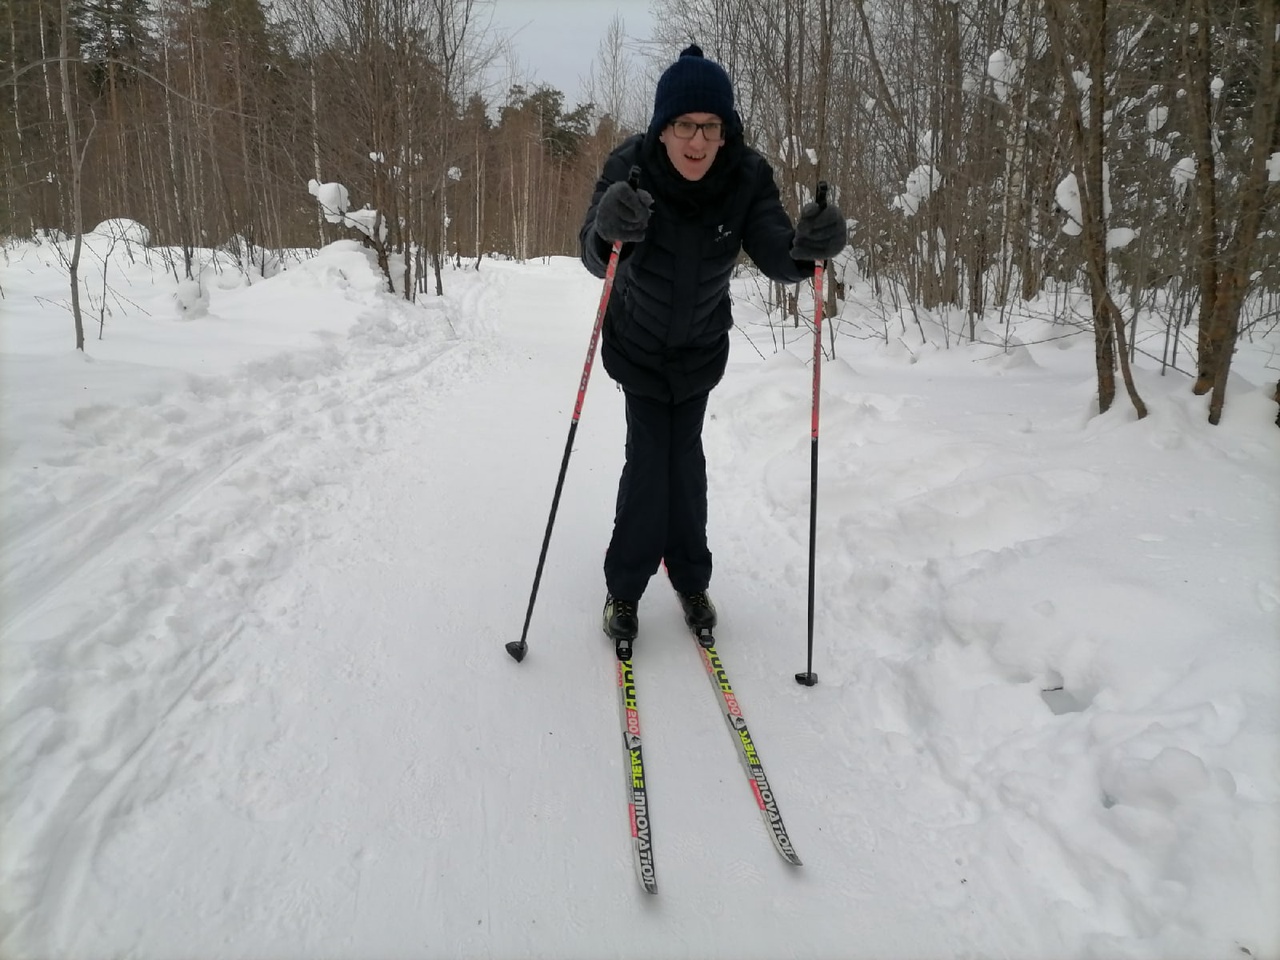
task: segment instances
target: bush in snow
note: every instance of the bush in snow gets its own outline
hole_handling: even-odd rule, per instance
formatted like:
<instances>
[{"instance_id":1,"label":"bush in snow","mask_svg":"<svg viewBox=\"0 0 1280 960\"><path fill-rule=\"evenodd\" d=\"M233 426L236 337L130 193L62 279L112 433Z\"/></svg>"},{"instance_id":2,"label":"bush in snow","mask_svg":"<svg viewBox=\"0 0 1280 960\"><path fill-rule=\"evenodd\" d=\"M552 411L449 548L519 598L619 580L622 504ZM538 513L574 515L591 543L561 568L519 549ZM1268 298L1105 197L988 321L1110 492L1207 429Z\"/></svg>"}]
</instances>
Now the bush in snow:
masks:
<instances>
[{"instance_id":1,"label":"bush in snow","mask_svg":"<svg viewBox=\"0 0 1280 960\"><path fill-rule=\"evenodd\" d=\"M209 298L203 284L196 280L184 279L179 281L173 296L179 319L190 320L201 318L207 315L209 303Z\"/></svg>"},{"instance_id":2,"label":"bush in snow","mask_svg":"<svg viewBox=\"0 0 1280 960\"><path fill-rule=\"evenodd\" d=\"M255 274L267 279L284 271L284 264L276 253L256 244L242 234L234 234L219 250L235 258L242 272L247 276Z\"/></svg>"},{"instance_id":3,"label":"bush in snow","mask_svg":"<svg viewBox=\"0 0 1280 960\"><path fill-rule=\"evenodd\" d=\"M90 233L96 235L138 244L145 246L150 243L150 232L148 228L134 220L123 218L105 220L97 225Z\"/></svg>"},{"instance_id":4,"label":"bush in snow","mask_svg":"<svg viewBox=\"0 0 1280 960\"><path fill-rule=\"evenodd\" d=\"M388 233L386 219L375 210L367 207L361 210L350 212L349 192L342 183L320 183L312 178L308 184L308 191L316 197L326 221L355 229L377 244L385 243Z\"/></svg>"}]
</instances>

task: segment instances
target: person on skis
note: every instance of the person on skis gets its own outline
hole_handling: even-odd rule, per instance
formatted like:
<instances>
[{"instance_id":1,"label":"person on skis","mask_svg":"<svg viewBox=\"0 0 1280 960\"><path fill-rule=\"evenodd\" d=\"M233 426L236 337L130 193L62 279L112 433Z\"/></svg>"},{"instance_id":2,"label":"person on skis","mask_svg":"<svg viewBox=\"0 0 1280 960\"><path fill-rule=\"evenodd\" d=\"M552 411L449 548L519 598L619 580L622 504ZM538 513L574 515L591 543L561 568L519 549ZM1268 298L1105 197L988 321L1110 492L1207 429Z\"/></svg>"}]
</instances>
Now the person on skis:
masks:
<instances>
[{"instance_id":1,"label":"person on skis","mask_svg":"<svg viewBox=\"0 0 1280 960\"><path fill-rule=\"evenodd\" d=\"M732 320L729 282L741 249L769 279L792 284L813 276L816 261L833 257L846 246L845 218L834 205L806 204L795 226L783 206L770 163L745 143L731 82L724 69L691 44L659 78L649 129L622 142L605 161L580 233L582 263L596 276L604 278L613 242L624 242L603 326L602 359L606 370L624 391L626 410L625 462L619 482L613 531L603 564L607 590L602 626L626 659L639 630L637 606L652 576L663 561L691 629L704 636L716 626L716 611L708 594L713 558L707 542L707 477L701 434L709 394L726 371ZM639 167L639 188L627 184L632 166Z\"/></svg>"}]
</instances>

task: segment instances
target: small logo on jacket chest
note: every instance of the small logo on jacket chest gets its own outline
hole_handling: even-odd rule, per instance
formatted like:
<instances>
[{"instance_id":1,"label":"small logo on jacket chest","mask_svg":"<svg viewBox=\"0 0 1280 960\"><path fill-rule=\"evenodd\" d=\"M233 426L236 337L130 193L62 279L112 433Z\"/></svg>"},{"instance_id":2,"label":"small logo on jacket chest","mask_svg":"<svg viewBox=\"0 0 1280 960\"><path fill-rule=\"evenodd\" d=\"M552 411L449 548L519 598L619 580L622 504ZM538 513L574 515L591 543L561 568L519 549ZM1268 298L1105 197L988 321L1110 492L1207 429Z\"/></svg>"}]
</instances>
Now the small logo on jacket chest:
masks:
<instances>
[{"instance_id":1,"label":"small logo on jacket chest","mask_svg":"<svg viewBox=\"0 0 1280 960\"><path fill-rule=\"evenodd\" d=\"M715 238L716 242L723 242L727 240L731 237L733 232L731 228L726 228L725 224L721 224L716 227L716 234Z\"/></svg>"}]
</instances>

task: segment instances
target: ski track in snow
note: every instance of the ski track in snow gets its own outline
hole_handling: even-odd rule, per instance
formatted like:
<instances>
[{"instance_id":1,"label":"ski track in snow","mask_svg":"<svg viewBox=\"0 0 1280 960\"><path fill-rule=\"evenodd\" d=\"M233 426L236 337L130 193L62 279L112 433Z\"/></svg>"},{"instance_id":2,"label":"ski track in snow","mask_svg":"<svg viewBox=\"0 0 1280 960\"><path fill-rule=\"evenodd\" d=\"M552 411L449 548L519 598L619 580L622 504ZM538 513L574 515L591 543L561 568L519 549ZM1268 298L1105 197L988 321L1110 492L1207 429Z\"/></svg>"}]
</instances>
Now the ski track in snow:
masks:
<instances>
[{"instance_id":1,"label":"ski track in snow","mask_svg":"<svg viewBox=\"0 0 1280 960\"><path fill-rule=\"evenodd\" d=\"M470 367L473 345L447 341L431 311L396 311L367 284L349 294L363 309L346 344L251 364L237 380L192 377L183 392L150 397L137 407L82 406L66 424L76 446L30 473L18 476L7 496L27 499L38 521L6 531L5 567L7 632L18 641L6 665L32 681L7 698L5 767L13 785L33 777L26 797L4 797L33 828L7 840L9 861L21 864L10 920L40 904L53 931L65 927L116 820L140 812L169 789L177 771L193 760L182 731L256 692L222 662L230 650L262 633L273 613L264 606L264 588L289 567L295 546L325 535L326 521L348 501L352 459L381 448L389 421L412 412L395 403L415 377L414 389L431 390ZM460 304L461 312L482 312L481 306Z\"/></svg>"},{"instance_id":2,"label":"ski track in snow","mask_svg":"<svg viewBox=\"0 0 1280 960\"><path fill-rule=\"evenodd\" d=\"M1280 517L1275 490L1251 489L1238 505L1190 506L1184 516L1114 512L1127 450L1222 441L1179 420L1195 415L1170 390L1150 424L1087 415L1091 383L1065 371L1016 411L996 392L968 393L941 356L911 366L857 358L824 366L815 688L801 688L807 572L809 368L792 353L761 362L743 343L707 414L712 531L722 654L804 867L789 869L772 850L675 602L657 577L644 600L636 664L660 896L637 893L627 837L611 651L599 633L600 571L622 452L622 400L597 361L523 663L509 661L501 644L518 637L599 289L570 260L537 268L486 262L484 277L453 273L444 302L399 306L354 272L343 289L358 319L347 338L250 365L233 379L195 378L131 407L78 407L60 456L13 475L5 492L33 504L4 538L6 668L23 682L3 699L6 833L0 951L17 956L479 956L808 957L1165 956L1221 949L1223 916L1264 956L1277 871L1252 846L1276 835L1274 784L1231 775L1247 766L1243 718L1267 707L1256 691L1213 688L1194 639L1235 620L1253 630L1259 614L1204 611L1197 597L1146 596L1129 563L1191 564L1160 545L1214 510L1218 524L1199 546L1274 623L1277 587L1261 573L1274 558L1223 555L1221 530ZM1170 653L1159 668L1134 661L1092 611L1139 608L1133 630L1165 635ZM1227 892L1198 881L1185 851L1203 846L1243 883ZM1098 678L1141 673L1122 698ZM1223 811L1236 795L1254 803L1234 824ZM1057 593L1046 568L1082 570ZM1022 390L1017 357L996 374ZM1095 546L1120 539L1133 548L1111 557ZM1027 439L1021 463L1008 455L1014 434Z\"/></svg>"}]
</instances>

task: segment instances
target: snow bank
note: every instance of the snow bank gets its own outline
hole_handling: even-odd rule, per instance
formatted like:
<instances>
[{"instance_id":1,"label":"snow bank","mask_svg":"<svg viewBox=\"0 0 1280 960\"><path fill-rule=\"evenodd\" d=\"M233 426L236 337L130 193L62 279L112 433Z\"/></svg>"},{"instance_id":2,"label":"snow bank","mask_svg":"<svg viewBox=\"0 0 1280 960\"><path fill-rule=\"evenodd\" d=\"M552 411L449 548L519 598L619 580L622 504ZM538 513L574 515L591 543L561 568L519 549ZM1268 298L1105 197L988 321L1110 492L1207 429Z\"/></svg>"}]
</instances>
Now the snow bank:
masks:
<instances>
[{"instance_id":1,"label":"snow bank","mask_svg":"<svg viewBox=\"0 0 1280 960\"><path fill-rule=\"evenodd\" d=\"M737 325L729 373L711 397L704 434L723 655L805 868L790 874L771 848L669 591L656 582L644 598L638 671L652 793L662 923L637 893L631 868L610 661L598 635L600 572L622 454L622 399L596 367L540 596L530 660L517 668L500 649L519 627L599 287L570 257L449 273L445 297L411 305L388 293L369 250L346 240L268 280L221 289L197 261L207 313L198 323L173 323L174 264L159 251L107 261L125 296L87 356L70 350L57 257L29 244L0 269L7 298L0 345L0 618L0 813L5 955L498 955L698 955L1128 957L1280 955L1280 714L1279 442L1266 392L1233 389L1220 427L1205 424L1205 401L1139 359L1136 376L1153 414L1139 423L1123 404L1096 416L1091 343L1039 318L989 316L979 325L987 342L944 349L906 336L860 337L872 308L846 301L836 359L824 363L814 653L818 687L795 686L805 641L812 345L803 329L769 327L745 279L734 288Z\"/></svg>"},{"instance_id":2,"label":"snow bank","mask_svg":"<svg viewBox=\"0 0 1280 960\"><path fill-rule=\"evenodd\" d=\"M90 233L100 236L123 240L145 246L150 243L150 230L142 224L130 219L109 219L98 224Z\"/></svg>"}]
</instances>

